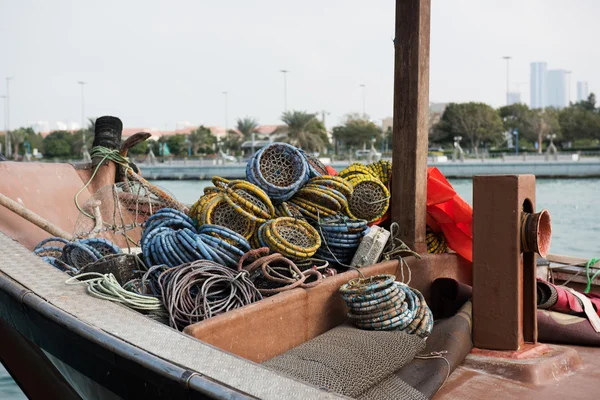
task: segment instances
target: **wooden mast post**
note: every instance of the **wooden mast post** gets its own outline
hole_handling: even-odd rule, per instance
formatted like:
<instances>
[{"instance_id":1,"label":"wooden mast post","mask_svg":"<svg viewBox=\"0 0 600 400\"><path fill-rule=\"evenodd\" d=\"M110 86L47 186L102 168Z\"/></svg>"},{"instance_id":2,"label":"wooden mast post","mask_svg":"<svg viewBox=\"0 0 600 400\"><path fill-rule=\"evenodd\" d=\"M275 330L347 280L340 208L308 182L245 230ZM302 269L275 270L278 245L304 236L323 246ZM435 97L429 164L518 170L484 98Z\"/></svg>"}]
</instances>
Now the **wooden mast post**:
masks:
<instances>
[{"instance_id":1,"label":"wooden mast post","mask_svg":"<svg viewBox=\"0 0 600 400\"><path fill-rule=\"evenodd\" d=\"M417 253L425 253L427 248L425 240L426 234L427 157L428 147L429 77L430 27L430 0L396 0L394 95L393 134L393 160L392 207L391 211L392 221L398 222L400 229L400 238Z\"/></svg>"}]
</instances>

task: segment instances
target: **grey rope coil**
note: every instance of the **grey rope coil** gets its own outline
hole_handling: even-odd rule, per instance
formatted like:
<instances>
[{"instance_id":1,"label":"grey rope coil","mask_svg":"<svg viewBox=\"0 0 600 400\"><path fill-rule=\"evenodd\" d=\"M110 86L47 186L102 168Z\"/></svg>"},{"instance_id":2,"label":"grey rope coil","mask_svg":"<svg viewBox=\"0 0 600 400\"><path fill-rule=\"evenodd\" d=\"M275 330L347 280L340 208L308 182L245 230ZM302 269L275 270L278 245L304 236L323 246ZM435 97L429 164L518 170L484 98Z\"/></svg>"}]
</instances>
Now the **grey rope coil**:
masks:
<instances>
[{"instance_id":1,"label":"grey rope coil","mask_svg":"<svg viewBox=\"0 0 600 400\"><path fill-rule=\"evenodd\" d=\"M169 315L169 322L171 326L180 330L189 325L235 309L262 299L262 296L250 280L247 271L235 271L229 268L208 260L199 260L166 270L159 276L158 281L163 301Z\"/></svg>"}]
</instances>

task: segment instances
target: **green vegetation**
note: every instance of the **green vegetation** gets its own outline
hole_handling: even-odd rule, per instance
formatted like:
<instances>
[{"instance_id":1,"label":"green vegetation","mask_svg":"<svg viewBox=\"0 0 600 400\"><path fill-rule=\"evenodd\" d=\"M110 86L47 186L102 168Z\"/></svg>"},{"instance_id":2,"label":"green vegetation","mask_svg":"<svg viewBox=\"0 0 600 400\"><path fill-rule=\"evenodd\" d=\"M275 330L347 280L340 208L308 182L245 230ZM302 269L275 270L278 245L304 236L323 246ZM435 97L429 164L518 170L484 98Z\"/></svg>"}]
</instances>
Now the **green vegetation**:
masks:
<instances>
[{"instance_id":1,"label":"green vegetation","mask_svg":"<svg viewBox=\"0 0 600 400\"><path fill-rule=\"evenodd\" d=\"M600 150L600 107L596 107L596 97L592 93L587 100L578 102L560 110L552 108L532 109L523 104L515 104L495 109L486 104L474 102L448 104L443 113L432 113L429 117L429 137L430 147L444 147L444 154L451 154L455 136L461 136L463 147L472 149L477 155L483 146L491 153L511 151L507 147L507 140L510 135L519 132L519 150L543 152L549 142L548 137L552 138L556 146L563 151ZM163 149L166 149L164 156L186 157L216 153L219 148L237 155L241 154L241 146L244 141L251 140L253 133L258 133L259 123L254 117L237 118L235 129L230 129L222 139L218 140L208 127L200 126L189 134L178 134L160 137L158 141L151 140L141 143L130 149L130 155L139 157L148 154L151 147L156 156L163 156ZM90 119L87 129L74 132L56 130L44 138L29 128L19 128L11 132L13 154L24 155L26 151L36 149L47 158L76 159L81 158L85 134L87 149L91 149L95 124L95 119ZM337 154L345 154L364 147L370 148L372 142L378 150L391 147L391 128L384 133L378 125L365 116L354 113L346 115L340 125L334 127L331 133ZM310 152L319 152L332 147L325 127L315 114L296 110L282 113L281 119L284 124L274 131L272 138L290 143ZM5 142L0 134L0 142Z\"/></svg>"}]
</instances>

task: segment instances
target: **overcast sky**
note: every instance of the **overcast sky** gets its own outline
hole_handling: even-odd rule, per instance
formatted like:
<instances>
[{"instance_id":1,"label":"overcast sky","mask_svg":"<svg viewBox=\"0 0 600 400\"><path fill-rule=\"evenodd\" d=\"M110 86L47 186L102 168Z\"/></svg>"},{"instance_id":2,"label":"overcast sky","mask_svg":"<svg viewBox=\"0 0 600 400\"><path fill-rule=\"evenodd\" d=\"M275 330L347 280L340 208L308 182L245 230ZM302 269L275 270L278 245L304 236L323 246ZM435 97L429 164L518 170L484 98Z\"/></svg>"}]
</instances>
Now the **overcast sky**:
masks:
<instances>
[{"instance_id":1,"label":"overcast sky","mask_svg":"<svg viewBox=\"0 0 600 400\"><path fill-rule=\"evenodd\" d=\"M225 118L224 91L228 91L229 128L234 125L236 117L255 116L263 124L277 124L284 105L282 69L288 69L288 109L329 112L327 126L337 124L345 113L362 111L361 83L366 85L366 111L376 123L392 113L394 0L192 0L188 1L114 0L93 1L25 0L0 0L0 94L5 94L4 76L14 77L10 84L11 129L35 121L49 121L53 129L58 121L81 121L80 80L85 82L85 114L90 117L110 114L120 117L126 127L173 129L178 121L224 126ZM523 100L529 101L529 62L547 60L548 67L572 70L571 99L575 101L577 80L588 80L591 90L600 90L600 53L598 49L600 0L432 0L430 100L436 102L482 101L497 106L505 103L506 65L501 56L511 55L511 89L523 92Z\"/></svg>"}]
</instances>

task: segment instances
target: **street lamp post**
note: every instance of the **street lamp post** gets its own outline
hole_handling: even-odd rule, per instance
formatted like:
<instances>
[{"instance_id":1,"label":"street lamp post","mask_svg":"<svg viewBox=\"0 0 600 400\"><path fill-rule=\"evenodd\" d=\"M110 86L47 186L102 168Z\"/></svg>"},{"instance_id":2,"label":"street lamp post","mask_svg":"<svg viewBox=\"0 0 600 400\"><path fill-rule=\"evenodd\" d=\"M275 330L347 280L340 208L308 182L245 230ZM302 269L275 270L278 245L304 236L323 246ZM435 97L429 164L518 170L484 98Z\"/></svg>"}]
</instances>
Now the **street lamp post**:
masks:
<instances>
[{"instance_id":1,"label":"street lamp post","mask_svg":"<svg viewBox=\"0 0 600 400\"><path fill-rule=\"evenodd\" d=\"M8 159L12 153L11 145L10 130L10 103L9 84L13 77L6 77L6 95L5 99L6 103L6 115L5 119L6 123L5 135L6 149L5 148L6 153L5 155Z\"/></svg>"},{"instance_id":2,"label":"street lamp post","mask_svg":"<svg viewBox=\"0 0 600 400\"><path fill-rule=\"evenodd\" d=\"M284 81L284 111L287 112L287 73L291 71L283 69L279 71L283 73Z\"/></svg>"},{"instance_id":3,"label":"street lamp post","mask_svg":"<svg viewBox=\"0 0 600 400\"><path fill-rule=\"evenodd\" d=\"M513 57L509 56L505 56L502 58L506 60L506 104L507 106L510 105L509 102L509 65L510 59Z\"/></svg>"},{"instance_id":4,"label":"street lamp post","mask_svg":"<svg viewBox=\"0 0 600 400\"><path fill-rule=\"evenodd\" d=\"M518 156L519 152L519 134L518 129L514 129L513 133L516 137L516 143L515 147L516 151L516 156Z\"/></svg>"},{"instance_id":5,"label":"street lamp post","mask_svg":"<svg viewBox=\"0 0 600 400\"><path fill-rule=\"evenodd\" d=\"M86 153L87 151L86 131L85 130L85 112L84 91L84 85L87 83L83 81L78 81L79 86L80 84L81 90L81 127L83 138L83 152Z\"/></svg>"},{"instance_id":6,"label":"street lamp post","mask_svg":"<svg viewBox=\"0 0 600 400\"><path fill-rule=\"evenodd\" d=\"M366 118L366 85L364 84L360 84L360 86L362 90L362 112L363 118Z\"/></svg>"},{"instance_id":7,"label":"street lamp post","mask_svg":"<svg viewBox=\"0 0 600 400\"><path fill-rule=\"evenodd\" d=\"M228 131L228 93L227 91L223 91L222 93L224 96L224 100L225 102L224 107L225 105L225 135L227 135Z\"/></svg>"},{"instance_id":8,"label":"street lamp post","mask_svg":"<svg viewBox=\"0 0 600 400\"><path fill-rule=\"evenodd\" d=\"M8 136L7 131L8 133L7 122L7 118L6 120L7 114L6 110L7 100L7 96L5 95L1 95L3 96L0 96L4 101L3 108L4 125L5 137L4 136L5 140L4 146L5 146L4 152L7 153L6 147L7 149L9 145L8 139ZM5 155L8 156L8 154Z\"/></svg>"}]
</instances>

